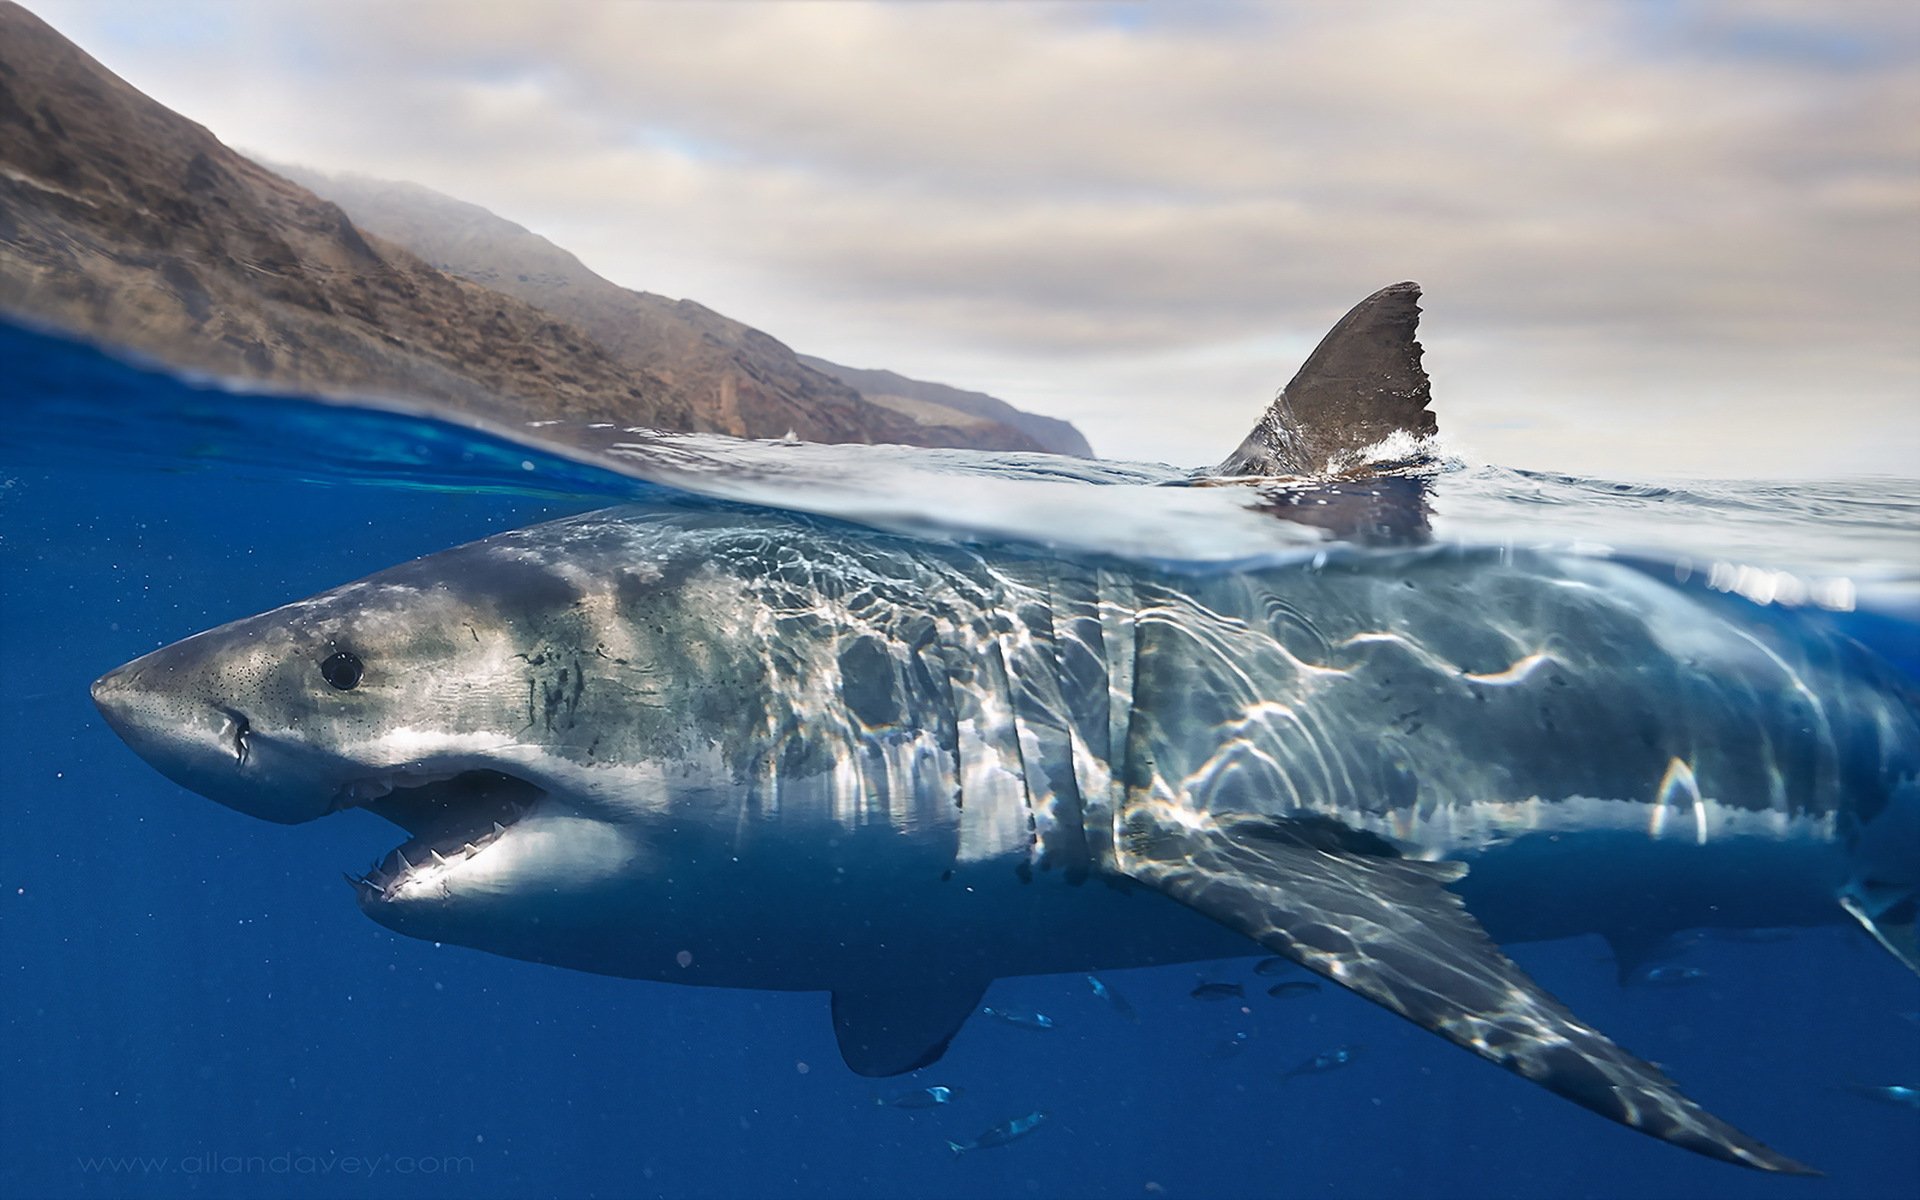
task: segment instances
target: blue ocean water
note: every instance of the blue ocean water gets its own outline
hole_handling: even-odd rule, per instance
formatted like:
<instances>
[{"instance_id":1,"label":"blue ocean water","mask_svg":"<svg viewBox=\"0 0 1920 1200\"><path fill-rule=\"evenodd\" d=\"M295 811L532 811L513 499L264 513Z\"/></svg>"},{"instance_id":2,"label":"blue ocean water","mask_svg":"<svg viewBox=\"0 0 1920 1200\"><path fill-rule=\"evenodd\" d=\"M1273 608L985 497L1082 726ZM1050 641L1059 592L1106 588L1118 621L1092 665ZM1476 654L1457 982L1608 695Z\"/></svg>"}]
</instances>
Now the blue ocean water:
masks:
<instances>
[{"instance_id":1,"label":"blue ocean water","mask_svg":"<svg viewBox=\"0 0 1920 1200\"><path fill-rule=\"evenodd\" d=\"M1302 999L1271 1000L1248 958L1103 976L1140 1015L1125 1022L1076 975L999 980L985 1002L1050 1014L1050 1031L971 1021L942 1062L909 1080L874 1084L840 1065L823 996L705 990L588 976L400 938L362 918L338 872L389 847L391 830L366 812L288 829L246 818L176 788L139 761L98 720L86 692L96 674L163 643L466 539L624 499L786 504L930 536L1025 539L1209 568L1314 553L1319 535L1251 507L1243 490L1176 487L1172 469L1015 456L737 444L609 433L601 453L569 456L423 418L227 392L137 368L56 338L0 326L7 427L0 430L0 706L7 824L0 845L1 1196L802 1196L1863 1197L1913 1194L1920 1114L1850 1095L1847 1084L1920 1082L1919 983L1862 935L1839 923L1772 941L1702 940L1677 960L1707 973L1690 987L1621 987L1598 939L1516 946L1511 955L1588 1021L1668 1070L1714 1112L1828 1174L1815 1180L1767 1177L1698 1158L1606 1123L1330 986ZM1794 600L1920 676L1920 485L1901 481L1687 485L1582 480L1459 464L1424 482L1433 535L1629 555L1741 602ZM1052 1119L1013 1145L955 1157L945 1145L1037 1109ZM964 1089L953 1105L913 1112L873 1102L919 1083ZM1283 1080L1300 1061L1341 1044L1364 1047L1350 1067ZM1246 1004L1191 999L1200 977L1246 983Z\"/></svg>"}]
</instances>

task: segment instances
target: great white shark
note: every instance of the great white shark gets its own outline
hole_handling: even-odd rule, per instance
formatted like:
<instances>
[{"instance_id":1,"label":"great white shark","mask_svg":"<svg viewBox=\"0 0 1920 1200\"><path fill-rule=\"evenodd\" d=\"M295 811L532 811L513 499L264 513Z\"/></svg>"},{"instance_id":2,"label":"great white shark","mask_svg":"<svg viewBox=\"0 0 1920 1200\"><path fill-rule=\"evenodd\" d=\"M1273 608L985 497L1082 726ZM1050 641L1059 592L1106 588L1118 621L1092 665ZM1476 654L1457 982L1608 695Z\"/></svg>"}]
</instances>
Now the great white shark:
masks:
<instances>
[{"instance_id":1,"label":"great white shark","mask_svg":"<svg viewBox=\"0 0 1920 1200\"><path fill-rule=\"evenodd\" d=\"M403 827L409 839L351 885L364 913L404 934L607 975L729 987L828 991L841 1054L861 1074L895 1074L934 1062L995 977L1196 961L1265 947L1598 1114L1701 1154L1769 1171L1807 1170L1701 1109L1659 1071L1582 1022L1502 953L1499 942L1600 933L1624 948L1693 926L1769 927L1853 918L1916 970L1914 923L1920 884L1920 698L1863 647L1797 614L1670 583L1623 561L1507 548L1338 542L1300 563L1208 572L908 538L783 511L664 506L615 508L499 534L165 646L98 679L92 694L113 731L170 780L247 814L292 824L363 806ZM1337 475L1388 433L1431 433L1413 284L1373 295L1337 325L1218 475Z\"/></svg>"}]
</instances>

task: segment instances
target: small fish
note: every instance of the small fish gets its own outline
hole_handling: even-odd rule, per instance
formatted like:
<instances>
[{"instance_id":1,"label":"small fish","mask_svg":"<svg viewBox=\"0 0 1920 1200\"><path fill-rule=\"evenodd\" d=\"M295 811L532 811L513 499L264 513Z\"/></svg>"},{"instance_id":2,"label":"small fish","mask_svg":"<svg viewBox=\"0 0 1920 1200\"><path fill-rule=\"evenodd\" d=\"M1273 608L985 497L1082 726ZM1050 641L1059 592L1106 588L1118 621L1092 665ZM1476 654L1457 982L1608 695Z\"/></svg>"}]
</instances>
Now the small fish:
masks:
<instances>
[{"instance_id":1,"label":"small fish","mask_svg":"<svg viewBox=\"0 0 1920 1200\"><path fill-rule=\"evenodd\" d=\"M1281 957L1269 957L1260 960L1253 968L1255 974L1262 976L1271 976L1283 973L1295 968L1296 964L1291 960Z\"/></svg>"},{"instance_id":2,"label":"small fish","mask_svg":"<svg viewBox=\"0 0 1920 1200\"><path fill-rule=\"evenodd\" d=\"M1282 1076L1283 1080L1302 1075L1322 1073L1338 1069L1354 1062L1362 1049L1361 1045L1351 1044L1337 1047L1320 1053L1294 1067Z\"/></svg>"},{"instance_id":3,"label":"small fish","mask_svg":"<svg viewBox=\"0 0 1920 1200\"><path fill-rule=\"evenodd\" d=\"M1920 1110L1920 1088L1901 1085L1847 1085L1846 1090L1864 1098L1892 1106Z\"/></svg>"},{"instance_id":4,"label":"small fish","mask_svg":"<svg viewBox=\"0 0 1920 1200\"><path fill-rule=\"evenodd\" d=\"M1236 982L1201 982L1189 994L1194 999L1211 1001L1229 999L1245 999L1244 986Z\"/></svg>"},{"instance_id":5,"label":"small fish","mask_svg":"<svg viewBox=\"0 0 1920 1200\"><path fill-rule=\"evenodd\" d=\"M1900 1018L1916 1026L1920 1026L1920 1011L1907 1011L1898 1014Z\"/></svg>"},{"instance_id":6,"label":"small fish","mask_svg":"<svg viewBox=\"0 0 1920 1200\"><path fill-rule=\"evenodd\" d=\"M1317 993L1322 989L1319 983L1304 981L1288 981L1273 985L1266 991L1269 996L1278 999L1298 998Z\"/></svg>"},{"instance_id":7,"label":"small fish","mask_svg":"<svg viewBox=\"0 0 1920 1200\"><path fill-rule=\"evenodd\" d=\"M1249 1036L1246 1032L1236 1032L1232 1036L1213 1043L1205 1052L1208 1059L1215 1061L1225 1061L1236 1057L1247 1047Z\"/></svg>"},{"instance_id":8,"label":"small fish","mask_svg":"<svg viewBox=\"0 0 1920 1200\"><path fill-rule=\"evenodd\" d=\"M1135 1010L1125 998L1096 976L1087 975L1086 979L1096 997L1102 1000L1120 1016L1131 1023L1138 1023L1139 1018Z\"/></svg>"},{"instance_id":9,"label":"small fish","mask_svg":"<svg viewBox=\"0 0 1920 1200\"><path fill-rule=\"evenodd\" d=\"M963 1143L950 1140L946 1143L956 1156L969 1151L1001 1146L1025 1136L1050 1118L1050 1113L1043 1111L1035 1111L1024 1116L1008 1120L992 1127L968 1142Z\"/></svg>"},{"instance_id":10,"label":"small fish","mask_svg":"<svg viewBox=\"0 0 1920 1200\"><path fill-rule=\"evenodd\" d=\"M906 1091L889 1098L876 1097L873 1103L877 1106L905 1109L927 1109L949 1104L961 1094L962 1089L936 1085Z\"/></svg>"},{"instance_id":11,"label":"small fish","mask_svg":"<svg viewBox=\"0 0 1920 1200\"><path fill-rule=\"evenodd\" d=\"M1035 1011L1020 1009L998 1009L991 1007L984 1007L980 1010L982 1015L1016 1027L1038 1030L1051 1030L1055 1024L1052 1018Z\"/></svg>"},{"instance_id":12,"label":"small fish","mask_svg":"<svg viewBox=\"0 0 1920 1200\"><path fill-rule=\"evenodd\" d=\"M1709 973L1697 967L1679 966L1657 966L1646 971L1640 976L1643 982L1658 986L1683 986L1704 982L1710 978Z\"/></svg>"}]
</instances>

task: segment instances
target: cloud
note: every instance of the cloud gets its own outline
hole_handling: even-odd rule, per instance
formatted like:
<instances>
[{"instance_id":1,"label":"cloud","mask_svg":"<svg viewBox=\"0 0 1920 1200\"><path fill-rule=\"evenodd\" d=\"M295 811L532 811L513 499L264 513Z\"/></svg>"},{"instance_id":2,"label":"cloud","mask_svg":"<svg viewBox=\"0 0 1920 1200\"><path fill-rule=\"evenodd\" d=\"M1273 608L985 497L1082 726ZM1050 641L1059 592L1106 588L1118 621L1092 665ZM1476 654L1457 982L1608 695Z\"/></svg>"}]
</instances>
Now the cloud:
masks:
<instances>
[{"instance_id":1,"label":"cloud","mask_svg":"<svg viewBox=\"0 0 1920 1200\"><path fill-rule=\"evenodd\" d=\"M1920 444L1913 404L1920 298L1920 19L1904 4L1490 2L1469 5L745 4L190 4L159 26L147 7L60 0L38 10L134 82L234 143L282 159L414 180L481 204L553 238L619 283L698 299L814 353L982 388L1080 422L1103 453L1207 462L1232 446L1318 334L1362 294L1404 277L1427 284L1429 353L1445 429L1499 461L1620 475L1908 471Z\"/></svg>"}]
</instances>

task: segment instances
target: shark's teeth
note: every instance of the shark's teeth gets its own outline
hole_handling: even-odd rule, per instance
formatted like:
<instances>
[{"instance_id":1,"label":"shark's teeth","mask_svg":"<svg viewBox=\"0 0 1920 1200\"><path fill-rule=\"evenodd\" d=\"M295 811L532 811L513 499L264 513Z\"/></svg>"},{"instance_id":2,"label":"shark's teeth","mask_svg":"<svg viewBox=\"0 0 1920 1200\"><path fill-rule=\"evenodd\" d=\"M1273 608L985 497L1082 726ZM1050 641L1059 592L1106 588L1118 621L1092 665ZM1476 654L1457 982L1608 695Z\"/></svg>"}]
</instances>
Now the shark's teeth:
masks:
<instances>
[{"instance_id":1,"label":"shark's teeth","mask_svg":"<svg viewBox=\"0 0 1920 1200\"><path fill-rule=\"evenodd\" d=\"M364 901L382 897L386 893L387 881L371 870L365 876L357 876L343 872L343 877L355 890L358 897Z\"/></svg>"},{"instance_id":2,"label":"shark's teeth","mask_svg":"<svg viewBox=\"0 0 1920 1200\"><path fill-rule=\"evenodd\" d=\"M344 875L348 881L375 898L389 898L405 877L425 867L449 867L473 858L496 841L510 829L512 824L493 821L489 831L445 853L433 846L426 846L424 858L417 849L414 856L421 861L416 862L400 849L395 849L361 876ZM511 820L517 821L533 809L531 805L515 810Z\"/></svg>"}]
</instances>

